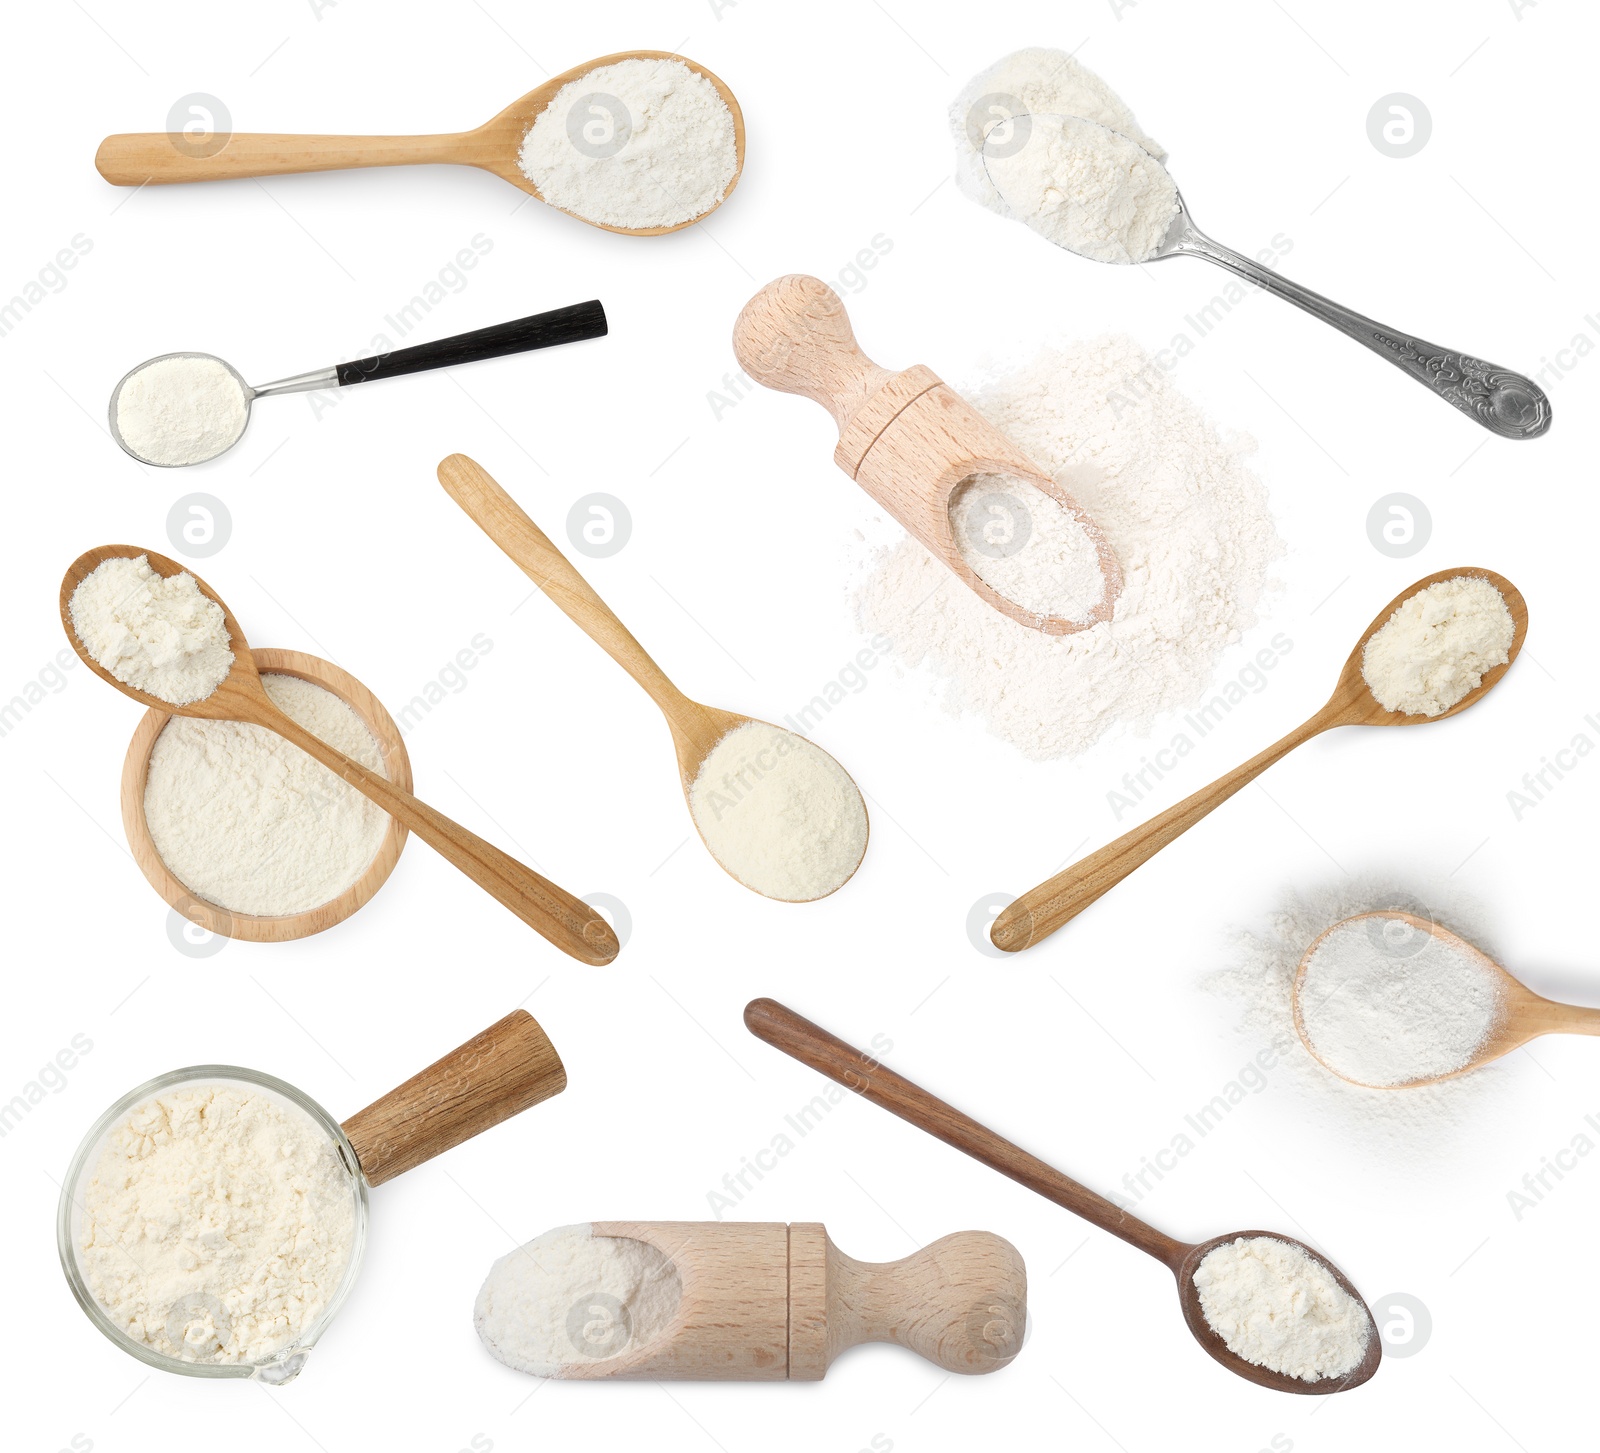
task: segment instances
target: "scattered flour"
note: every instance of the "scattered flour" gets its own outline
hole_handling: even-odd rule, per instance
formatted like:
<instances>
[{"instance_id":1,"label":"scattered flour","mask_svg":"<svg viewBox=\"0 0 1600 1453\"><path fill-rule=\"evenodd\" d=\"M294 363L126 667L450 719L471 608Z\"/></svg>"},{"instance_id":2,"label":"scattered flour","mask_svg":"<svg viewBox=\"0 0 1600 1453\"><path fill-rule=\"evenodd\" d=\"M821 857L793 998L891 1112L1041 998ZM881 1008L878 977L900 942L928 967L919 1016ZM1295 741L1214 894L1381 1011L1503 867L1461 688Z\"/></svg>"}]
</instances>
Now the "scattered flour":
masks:
<instances>
[{"instance_id":1,"label":"scattered flour","mask_svg":"<svg viewBox=\"0 0 1600 1453\"><path fill-rule=\"evenodd\" d=\"M991 180L1009 214L1057 245L1100 262L1127 264L1145 262L1158 251L1179 211L1179 193L1166 169L1135 141L1092 121L1070 116L1032 115L1011 124L1026 136L1021 145L994 143L986 148L984 159Z\"/></svg>"},{"instance_id":2,"label":"scattered flour","mask_svg":"<svg viewBox=\"0 0 1600 1453\"><path fill-rule=\"evenodd\" d=\"M107 559L79 583L68 604L73 628L91 657L120 681L170 704L184 706L209 696L226 677L234 660L221 607L201 593L195 579L186 571L163 579L151 567L147 556Z\"/></svg>"},{"instance_id":3,"label":"scattered flour","mask_svg":"<svg viewBox=\"0 0 1600 1453\"><path fill-rule=\"evenodd\" d=\"M158 735L150 756L144 800L145 817L161 859L193 894L236 913L275 915L300 913L336 898L361 876L381 845L391 820L382 809L278 734L249 724L173 717ZM379 745L360 716L333 692L296 677L268 672L261 679L273 703L316 736L380 775L387 776Z\"/></svg>"},{"instance_id":4,"label":"scattered flour","mask_svg":"<svg viewBox=\"0 0 1600 1453\"><path fill-rule=\"evenodd\" d=\"M1500 978L1491 963L1453 935L1424 930L1397 916L1359 918L1337 924L1322 937L1307 958L1298 992L1301 1025L1318 1056L1341 1077L1366 1086L1397 1086L1450 1074L1467 1064L1498 1022L1503 1008Z\"/></svg>"},{"instance_id":5,"label":"scattered flour","mask_svg":"<svg viewBox=\"0 0 1600 1453\"><path fill-rule=\"evenodd\" d=\"M1506 600L1491 582L1481 577L1461 576L1436 583L1406 599L1368 642L1362 658L1362 674L1375 698L1388 710L1414 715L1436 716L1455 705L1481 684L1483 674L1508 660L1516 628Z\"/></svg>"},{"instance_id":6,"label":"scattered flour","mask_svg":"<svg viewBox=\"0 0 1600 1453\"><path fill-rule=\"evenodd\" d=\"M135 1107L109 1136L83 1187L79 1259L90 1291L125 1335L167 1356L193 1362L255 1364L268 1358L309 1332L341 1286L352 1254L356 1224L356 1194L333 1141L306 1112L255 1086L221 1083L168 1089Z\"/></svg>"},{"instance_id":7,"label":"scattered flour","mask_svg":"<svg viewBox=\"0 0 1600 1453\"><path fill-rule=\"evenodd\" d=\"M116 430L127 447L140 459L159 466L184 466L204 462L226 451L242 435L248 419L249 399L234 371L220 359L207 355L176 354L154 359L129 375L120 385L116 402Z\"/></svg>"},{"instance_id":8,"label":"scattered flour","mask_svg":"<svg viewBox=\"0 0 1600 1453\"><path fill-rule=\"evenodd\" d=\"M1296 1245L1271 1237L1237 1238L1212 1249L1193 1273L1205 1320L1235 1354L1251 1364L1309 1382L1341 1377L1355 1369L1364 1357L1373 1328L1365 1307L1341 1287L1325 1265Z\"/></svg>"},{"instance_id":9,"label":"scattered flour","mask_svg":"<svg viewBox=\"0 0 1600 1453\"><path fill-rule=\"evenodd\" d=\"M547 202L589 220L623 228L671 227L703 216L723 200L739 169L733 114L712 82L679 60L632 59L597 68L562 87L533 123L522 144L518 166Z\"/></svg>"},{"instance_id":10,"label":"scattered flour","mask_svg":"<svg viewBox=\"0 0 1600 1453\"><path fill-rule=\"evenodd\" d=\"M628 1238L595 1236L589 1223L552 1229L495 1262L476 1300L474 1319L477 1332L489 1353L510 1368L542 1377L564 1377L568 1366L616 1357L631 1348L646 1346L668 1328L681 1302L681 1284L675 1264L653 1245Z\"/></svg>"},{"instance_id":11,"label":"scattered flour","mask_svg":"<svg viewBox=\"0 0 1600 1453\"><path fill-rule=\"evenodd\" d=\"M1087 621L1105 598L1106 584L1095 540L1075 515L1027 480L1011 476L977 475L959 485L948 502L952 529L961 556L974 573L1000 595L1032 612L1077 623Z\"/></svg>"},{"instance_id":12,"label":"scattered flour","mask_svg":"<svg viewBox=\"0 0 1600 1453\"><path fill-rule=\"evenodd\" d=\"M953 714L971 712L1029 757L1042 760L1081 753L1119 724L1146 733L1157 717L1198 701L1224 651L1253 625L1270 563L1282 550L1262 483L1244 462L1254 443L1220 434L1136 343L1120 336L1047 348L1026 365L965 393L976 408L1057 479L1102 531L1121 566L1124 584L1111 619L1076 634L1052 638L1003 618L909 537L880 553L854 594L862 629L889 637L892 654L909 668L927 666L935 694Z\"/></svg>"},{"instance_id":13,"label":"scattered flour","mask_svg":"<svg viewBox=\"0 0 1600 1453\"><path fill-rule=\"evenodd\" d=\"M809 901L832 893L852 875L863 857L868 837L867 811L856 784L834 758L800 735L753 720L729 731L708 754L690 790L690 806L694 821L714 859L737 880L765 896L788 901Z\"/></svg>"}]
</instances>

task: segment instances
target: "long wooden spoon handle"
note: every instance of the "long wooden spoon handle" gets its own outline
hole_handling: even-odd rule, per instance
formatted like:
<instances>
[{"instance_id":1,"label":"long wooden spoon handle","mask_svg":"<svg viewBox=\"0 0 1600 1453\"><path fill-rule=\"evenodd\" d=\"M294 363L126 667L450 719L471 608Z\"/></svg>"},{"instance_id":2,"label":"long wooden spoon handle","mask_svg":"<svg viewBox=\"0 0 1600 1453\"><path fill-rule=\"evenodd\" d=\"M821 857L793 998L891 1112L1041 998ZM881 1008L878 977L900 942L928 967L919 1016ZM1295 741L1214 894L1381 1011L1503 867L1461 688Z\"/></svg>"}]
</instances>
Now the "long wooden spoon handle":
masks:
<instances>
[{"instance_id":1,"label":"long wooden spoon handle","mask_svg":"<svg viewBox=\"0 0 1600 1453\"><path fill-rule=\"evenodd\" d=\"M785 1006L767 997L749 1002L743 1014L746 1025L755 1036L866 1099L1173 1267L1190 1248L1153 1228L883 1065L875 1057L855 1048Z\"/></svg>"},{"instance_id":2,"label":"long wooden spoon handle","mask_svg":"<svg viewBox=\"0 0 1600 1453\"><path fill-rule=\"evenodd\" d=\"M383 808L557 948L591 966L609 964L619 952L619 943L609 924L590 906L383 777L345 756L283 713L261 711L255 723L279 733Z\"/></svg>"},{"instance_id":3,"label":"long wooden spoon handle","mask_svg":"<svg viewBox=\"0 0 1600 1453\"><path fill-rule=\"evenodd\" d=\"M183 133L138 133L107 136L96 153L95 166L105 180L113 184L129 186L242 178L346 169L459 161L459 135L409 136L353 136L237 133L227 136L216 151L209 150L216 138L190 137Z\"/></svg>"},{"instance_id":4,"label":"long wooden spoon handle","mask_svg":"<svg viewBox=\"0 0 1600 1453\"><path fill-rule=\"evenodd\" d=\"M519 1008L342 1123L364 1174L370 1185L379 1185L565 1089L567 1083L565 1070L553 1045L533 1017Z\"/></svg>"},{"instance_id":5,"label":"long wooden spoon handle","mask_svg":"<svg viewBox=\"0 0 1600 1453\"><path fill-rule=\"evenodd\" d=\"M513 499L481 465L459 452L442 460L437 471L440 482L457 504L550 599L632 676L670 717L680 714L689 703L606 603Z\"/></svg>"},{"instance_id":6,"label":"long wooden spoon handle","mask_svg":"<svg viewBox=\"0 0 1600 1453\"><path fill-rule=\"evenodd\" d=\"M1020 896L997 916L991 928L991 941L1005 952L1018 952L1040 943L1293 749L1332 724L1321 712L1293 732L1231 772Z\"/></svg>"}]
</instances>

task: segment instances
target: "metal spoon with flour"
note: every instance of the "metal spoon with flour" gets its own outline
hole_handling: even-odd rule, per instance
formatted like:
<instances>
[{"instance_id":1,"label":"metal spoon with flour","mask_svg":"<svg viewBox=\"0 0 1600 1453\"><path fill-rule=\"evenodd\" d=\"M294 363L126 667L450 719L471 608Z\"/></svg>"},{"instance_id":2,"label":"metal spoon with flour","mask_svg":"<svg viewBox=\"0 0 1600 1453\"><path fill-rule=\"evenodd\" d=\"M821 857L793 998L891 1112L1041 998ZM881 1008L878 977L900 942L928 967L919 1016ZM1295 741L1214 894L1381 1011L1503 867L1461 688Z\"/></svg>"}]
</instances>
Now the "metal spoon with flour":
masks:
<instances>
[{"instance_id":1,"label":"metal spoon with flour","mask_svg":"<svg viewBox=\"0 0 1600 1453\"><path fill-rule=\"evenodd\" d=\"M256 398L331 389L601 337L608 332L606 314L596 299L461 334L326 367L253 387L232 365L214 355L198 352L174 352L150 358L125 374L112 393L108 408L112 439L136 460L159 467L179 467L206 462L230 450L245 433Z\"/></svg>"},{"instance_id":2,"label":"metal spoon with flour","mask_svg":"<svg viewBox=\"0 0 1600 1453\"><path fill-rule=\"evenodd\" d=\"M1491 432L1511 440L1542 436L1551 424L1551 406L1545 393L1528 377L1469 355L1442 347L1374 321L1284 277L1252 259L1212 240L1196 226L1179 191L1161 163L1134 140L1090 120L1047 113L1023 113L1004 119L985 132L979 154L992 187L1014 216L1058 245L1099 262L1142 263L1183 255L1205 258L1306 311L1380 355ZM1031 203L1025 194L1028 182L1040 183L1041 162L1056 162L1087 143L1146 190L1145 207L1170 206L1170 221L1163 236L1125 245L1123 229L1078 208L1064 189L1049 186Z\"/></svg>"}]
</instances>

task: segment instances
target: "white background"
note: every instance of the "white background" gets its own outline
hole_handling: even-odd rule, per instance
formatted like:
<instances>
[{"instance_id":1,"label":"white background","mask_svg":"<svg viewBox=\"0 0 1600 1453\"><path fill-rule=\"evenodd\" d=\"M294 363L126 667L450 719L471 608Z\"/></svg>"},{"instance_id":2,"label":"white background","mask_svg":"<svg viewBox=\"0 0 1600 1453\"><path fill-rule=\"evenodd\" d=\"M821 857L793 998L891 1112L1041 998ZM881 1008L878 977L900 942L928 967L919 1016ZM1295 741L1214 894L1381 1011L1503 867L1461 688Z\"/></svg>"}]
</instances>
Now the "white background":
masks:
<instances>
[{"instance_id":1,"label":"white background","mask_svg":"<svg viewBox=\"0 0 1600 1453\"><path fill-rule=\"evenodd\" d=\"M1032 1340L1008 1371L960 1380L892 1347L852 1353L811 1386L535 1384L489 1359L472 1333L470 1305L489 1263L515 1242L573 1220L708 1217L708 1199L822 1084L743 1031L745 1000L775 994L856 1043L887 1035L891 1063L1089 1183L1112 1190L1259 1048L1199 982L1286 893L1377 872L1400 891L1474 899L1503 958L1545 992L1600 999L1591 931L1595 757L1518 822L1505 794L1600 710L1592 637L1592 356L1548 383L1557 422L1537 443L1495 440L1380 361L1283 304L1253 295L1181 364L1177 383L1223 423L1252 433L1288 552L1270 613L1219 667L1224 680L1279 630L1295 649L1150 801L1161 807L1232 767L1313 711L1375 609L1415 577L1457 564L1495 567L1524 590L1533 619L1523 659L1481 708L1422 731L1345 731L1306 746L1039 950L999 962L968 942L967 910L986 893L1019 891L1118 831L1105 794L1152 746L1123 737L1077 761L1035 766L883 665L816 733L870 794L875 831L864 868L836 898L802 909L763 901L726 879L693 841L656 708L462 517L433 477L449 451L477 456L559 540L572 502L603 490L632 511L629 546L584 570L689 694L775 720L803 706L860 648L844 592L872 506L831 464L832 426L809 402L756 390L717 420L707 398L733 370L729 325L754 288L789 270L835 278L879 233L893 245L849 303L865 347L893 368L924 361L957 383L987 354L1015 359L1048 335L1125 331L1158 348L1226 282L1198 260L1119 270L1072 258L969 204L954 189L943 108L973 71L1023 44L1079 48L1160 139L1200 224L1247 252L1287 234L1286 273L1398 326L1532 373L1592 323L1592 21L1571 4L1124 0L990 5L617 0L605 6L277 1L205 8L92 0L15 11L7 32L8 191L0 296L19 291L80 233L93 249L0 343L11 475L0 698L24 692L63 646L55 595L66 563L99 542L167 543L167 510L190 490L226 501L233 538L199 568L259 645L305 648L345 665L397 710L480 631L494 648L408 738L419 794L572 888L623 899L635 926L616 969L583 969L555 953L418 842L359 916L313 940L185 957L123 844L116 792L137 709L76 667L0 740L7 806L10 996L0 1027L0 1099L19 1092L79 1033L94 1047L3 1139L8 1447L300 1449L530 1447L945 1450L1034 1438L1084 1448L1556 1447L1588 1420L1600 1157L1586 1158L1518 1221L1506 1196L1600 1112L1600 1063L1583 1040L1547 1041L1491 1072L1442 1119L1380 1130L1332 1113L1300 1073L1275 1074L1140 1205L1182 1238L1263 1225L1315 1240L1371 1298L1420 1297L1435 1324L1429 1344L1347 1397L1298 1400L1232 1379L1191 1343L1161 1267L863 1102L843 1103L739 1203L738 1217L822 1221L850 1254L888 1260L956 1228L993 1228L1021 1248L1031 1273ZM110 1100L157 1071L208 1059L273 1071L345 1116L521 1002L538 1015L568 1063L569 1092L377 1192L363 1282L297 1384L278 1392L151 1373L98 1336L70 1299L52 1249L57 1183L82 1132ZM626 47L682 48L735 88L750 132L743 183L708 225L654 240L610 236L530 202L490 175L449 167L121 191L90 164L104 133L161 129L178 97L211 93L241 130L423 132L475 125L553 72ZM209 468L142 470L108 440L104 401L131 364L168 349L214 350L259 382L353 356L477 234L493 247L425 326L432 337L599 295L613 323L606 341L366 387L318 415L305 397L263 401L243 446ZM1368 508L1395 489L1428 503L1433 539L1412 560L1387 559L1367 539ZM1418 155L1396 161L1368 141L1367 112L1391 91L1423 99L1434 133Z\"/></svg>"}]
</instances>

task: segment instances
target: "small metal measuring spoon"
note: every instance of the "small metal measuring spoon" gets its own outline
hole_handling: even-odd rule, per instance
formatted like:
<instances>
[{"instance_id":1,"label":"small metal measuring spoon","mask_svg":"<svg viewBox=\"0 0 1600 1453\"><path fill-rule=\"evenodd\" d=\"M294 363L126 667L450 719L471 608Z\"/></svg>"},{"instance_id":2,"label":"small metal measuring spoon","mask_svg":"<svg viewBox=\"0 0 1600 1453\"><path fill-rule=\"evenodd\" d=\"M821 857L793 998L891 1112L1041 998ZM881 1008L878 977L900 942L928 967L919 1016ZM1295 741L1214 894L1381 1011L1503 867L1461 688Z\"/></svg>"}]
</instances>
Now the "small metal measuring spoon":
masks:
<instances>
[{"instance_id":1,"label":"small metal measuring spoon","mask_svg":"<svg viewBox=\"0 0 1600 1453\"><path fill-rule=\"evenodd\" d=\"M1322 320L1389 361L1493 433L1508 439L1531 439L1546 433L1551 423L1551 408L1547 395L1528 377L1464 353L1447 349L1379 323L1286 278L1246 256L1212 240L1196 226L1174 182L1177 210L1158 249L1147 258L1124 257L1125 262L1150 262L1177 256L1203 257ZM997 158L1012 155L1027 145L1028 133L1017 128L1036 120L1095 126L1133 147L1138 142L1088 119L1047 113L1021 113L990 129L980 150L985 171L998 196L1005 200L1006 193L989 169L991 139L1003 134L992 154ZM1162 166L1153 156L1152 166Z\"/></svg>"},{"instance_id":2,"label":"small metal measuring spoon","mask_svg":"<svg viewBox=\"0 0 1600 1453\"><path fill-rule=\"evenodd\" d=\"M307 372L253 387L232 365L210 353L187 351L173 352L150 358L125 374L114 389L108 405L111 436L125 452L141 462L158 467L184 467L213 460L236 445L248 426L253 402L257 398L335 388L600 337L608 332L607 318L599 300L592 300L469 332ZM129 443L118 424L121 395L131 380L151 366L175 358L211 359L224 367L238 383L244 404L242 419L234 436L205 456L174 463L149 458Z\"/></svg>"}]
</instances>

